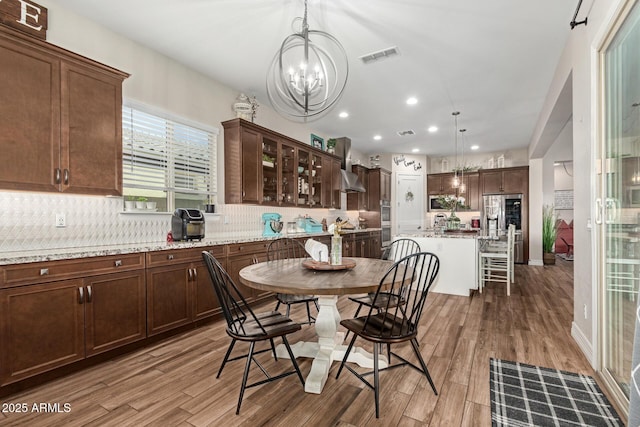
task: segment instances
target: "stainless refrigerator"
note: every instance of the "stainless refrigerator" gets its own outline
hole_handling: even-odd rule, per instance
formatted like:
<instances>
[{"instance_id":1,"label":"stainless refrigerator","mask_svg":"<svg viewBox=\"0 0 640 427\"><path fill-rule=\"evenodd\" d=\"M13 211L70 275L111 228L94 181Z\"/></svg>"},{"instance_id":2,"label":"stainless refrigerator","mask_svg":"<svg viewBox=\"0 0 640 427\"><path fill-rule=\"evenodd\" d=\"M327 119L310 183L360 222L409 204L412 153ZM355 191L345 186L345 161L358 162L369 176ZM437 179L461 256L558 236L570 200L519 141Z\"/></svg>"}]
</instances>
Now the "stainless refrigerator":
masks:
<instances>
[{"instance_id":1,"label":"stainless refrigerator","mask_svg":"<svg viewBox=\"0 0 640 427\"><path fill-rule=\"evenodd\" d=\"M516 228L514 247L514 262L523 264L524 260L522 229L522 194L511 194L509 195L487 195L483 196L483 207L481 213L481 226L484 234L498 236L506 236L508 226L513 223Z\"/></svg>"}]
</instances>

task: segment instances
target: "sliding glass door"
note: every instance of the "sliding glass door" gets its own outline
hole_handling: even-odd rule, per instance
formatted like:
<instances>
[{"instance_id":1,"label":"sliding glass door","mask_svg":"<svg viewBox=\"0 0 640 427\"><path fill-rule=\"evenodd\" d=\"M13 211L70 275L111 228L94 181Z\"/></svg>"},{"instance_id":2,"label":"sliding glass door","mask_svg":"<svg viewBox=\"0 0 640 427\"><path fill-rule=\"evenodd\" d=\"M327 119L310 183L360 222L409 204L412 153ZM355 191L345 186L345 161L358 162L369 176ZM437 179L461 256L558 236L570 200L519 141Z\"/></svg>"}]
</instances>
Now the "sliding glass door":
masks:
<instances>
[{"instance_id":1,"label":"sliding glass door","mask_svg":"<svg viewBox=\"0 0 640 427\"><path fill-rule=\"evenodd\" d=\"M635 311L638 303L640 282L640 204L636 203L634 192L640 189L640 6L636 3L611 40L604 54L603 72L604 82L604 138L600 154L604 159L601 186L601 201L604 205L599 237L601 243L599 264L602 268L601 274L602 306L602 365L605 376L623 397L629 398L629 382L631 374L631 362L635 323Z\"/></svg>"}]
</instances>

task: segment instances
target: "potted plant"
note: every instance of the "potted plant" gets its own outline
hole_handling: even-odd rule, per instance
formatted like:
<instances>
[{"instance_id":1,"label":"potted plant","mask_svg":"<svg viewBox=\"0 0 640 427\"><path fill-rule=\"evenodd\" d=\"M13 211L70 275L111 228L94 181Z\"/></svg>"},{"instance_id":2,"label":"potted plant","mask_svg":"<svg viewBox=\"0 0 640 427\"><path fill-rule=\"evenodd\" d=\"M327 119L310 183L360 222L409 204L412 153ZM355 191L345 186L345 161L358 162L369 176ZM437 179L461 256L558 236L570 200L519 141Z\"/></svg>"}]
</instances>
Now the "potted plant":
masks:
<instances>
[{"instance_id":1,"label":"potted plant","mask_svg":"<svg viewBox=\"0 0 640 427\"><path fill-rule=\"evenodd\" d=\"M136 209L140 209L142 210L146 209L146 206L147 198L141 196L136 199Z\"/></svg>"},{"instance_id":2,"label":"potted plant","mask_svg":"<svg viewBox=\"0 0 640 427\"><path fill-rule=\"evenodd\" d=\"M331 154L335 154L335 148L337 141L335 138L331 138L327 140L327 152L329 152Z\"/></svg>"},{"instance_id":3,"label":"potted plant","mask_svg":"<svg viewBox=\"0 0 640 427\"><path fill-rule=\"evenodd\" d=\"M135 197L133 196L127 196L125 201L124 203L125 207L125 211L130 211L134 209L135 207Z\"/></svg>"},{"instance_id":4,"label":"potted plant","mask_svg":"<svg viewBox=\"0 0 640 427\"><path fill-rule=\"evenodd\" d=\"M263 166L265 166L273 168L275 164L275 159L272 157L266 154L263 154L262 157L262 162Z\"/></svg>"},{"instance_id":5,"label":"potted plant","mask_svg":"<svg viewBox=\"0 0 640 427\"><path fill-rule=\"evenodd\" d=\"M555 264L555 255L553 250L557 235L557 217L553 205L544 205L543 208L542 227L543 263L546 265L551 265Z\"/></svg>"}]
</instances>

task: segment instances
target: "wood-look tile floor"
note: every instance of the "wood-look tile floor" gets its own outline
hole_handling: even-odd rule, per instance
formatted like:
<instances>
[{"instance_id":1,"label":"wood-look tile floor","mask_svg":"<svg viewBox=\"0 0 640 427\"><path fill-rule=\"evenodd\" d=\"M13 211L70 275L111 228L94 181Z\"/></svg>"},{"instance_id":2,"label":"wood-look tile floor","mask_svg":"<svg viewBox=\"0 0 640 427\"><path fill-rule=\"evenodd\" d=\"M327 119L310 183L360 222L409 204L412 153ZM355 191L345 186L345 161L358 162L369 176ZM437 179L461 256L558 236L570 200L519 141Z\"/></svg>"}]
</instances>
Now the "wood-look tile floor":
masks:
<instances>
[{"instance_id":1,"label":"wood-look tile floor","mask_svg":"<svg viewBox=\"0 0 640 427\"><path fill-rule=\"evenodd\" d=\"M516 281L509 298L503 285L489 284L482 294L474 293L471 298L433 293L429 295L419 332L420 348L439 392L438 396L434 395L426 379L413 369L406 367L381 373L381 419L375 419L373 393L346 370L336 381L337 362L333 367L323 393L319 395L304 393L296 376L247 390L239 417L235 412L244 361L232 362L225 369L220 379L214 378L229 343L222 320L19 394L0 399L4 403L46 403L71 404L68 413L0 413L0 425L60 426L263 426L490 426L489 358L493 357L595 375L570 335L573 305L573 263L559 259L555 266L536 267L516 265ZM266 353L259 356L269 371L289 370L291 365L285 358L276 362ZM338 304L344 318L352 314L355 308L344 296ZM313 327L304 326L303 330L289 340L313 339ZM300 359L301 370L305 376L311 367L308 360ZM292 317L302 320L305 315L302 309L293 309ZM409 345L396 349L400 353L411 355ZM250 379L261 376L255 366ZM262 306L271 309L275 303Z\"/></svg>"}]
</instances>

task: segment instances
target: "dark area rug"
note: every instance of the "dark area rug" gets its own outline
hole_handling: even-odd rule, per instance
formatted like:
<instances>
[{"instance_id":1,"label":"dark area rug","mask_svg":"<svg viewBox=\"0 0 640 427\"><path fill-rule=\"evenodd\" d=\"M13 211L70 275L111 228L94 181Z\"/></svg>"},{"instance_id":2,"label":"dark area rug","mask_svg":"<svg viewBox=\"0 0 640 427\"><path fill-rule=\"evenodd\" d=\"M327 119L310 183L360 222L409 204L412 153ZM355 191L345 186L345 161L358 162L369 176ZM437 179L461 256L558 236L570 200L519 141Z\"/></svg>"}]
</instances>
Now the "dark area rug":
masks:
<instances>
[{"instance_id":1,"label":"dark area rug","mask_svg":"<svg viewBox=\"0 0 640 427\"><path fill-rule=\"evenodd\" d=\"M592 377L585 375L492 358L490 362L490 374L492 426L622 426L624 425L615 411Z\"/></svg>"}]
</instances>

